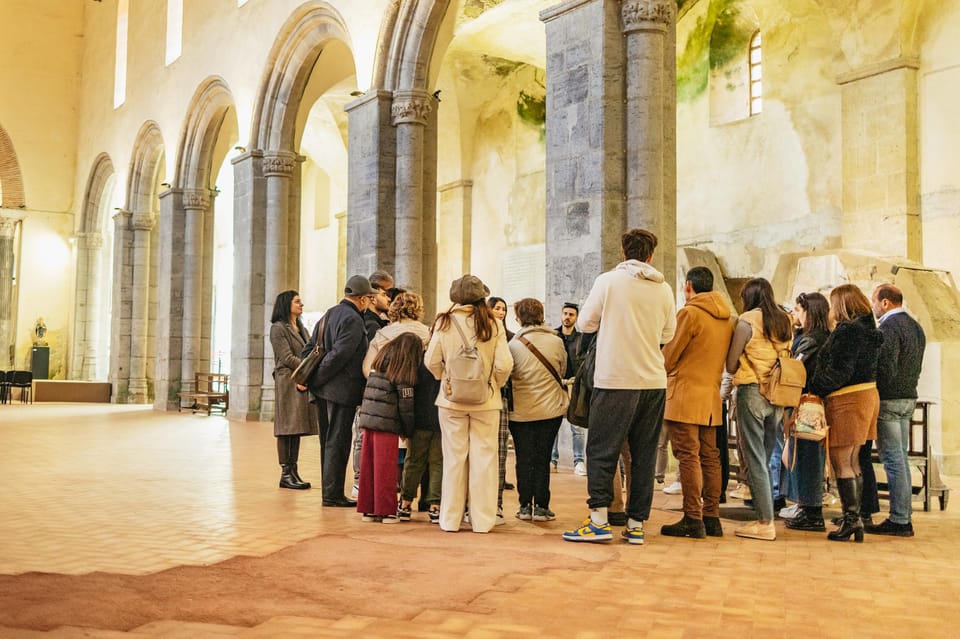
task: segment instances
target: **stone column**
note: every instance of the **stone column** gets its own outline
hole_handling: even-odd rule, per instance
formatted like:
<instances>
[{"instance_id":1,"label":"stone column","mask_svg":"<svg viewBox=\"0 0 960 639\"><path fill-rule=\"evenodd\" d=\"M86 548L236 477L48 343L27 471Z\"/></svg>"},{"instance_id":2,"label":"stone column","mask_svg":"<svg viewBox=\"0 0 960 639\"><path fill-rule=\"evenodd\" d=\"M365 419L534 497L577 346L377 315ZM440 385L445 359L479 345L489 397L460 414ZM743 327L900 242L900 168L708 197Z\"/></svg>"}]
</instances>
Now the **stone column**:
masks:
<instances>
[{"instance_id":1,"label":"stone column","mask_svg":"<svg viewBox=\"0 0 960 639\"><path fill-rule=\"evenodd\" d=\"M99 333L98 327L101 305L99 284L101 276L100 262L103 238L99 232L85 232L78 234L78 270L77 295L79 300L78 329L75 344L79 357L78 367L76 373L78 379L91 381L96 379L98 354L103 351L98 341Z\"/></svg>"},{"instance_id":2,"label":"stone column","mask_svg":"<svg viewBox=\"0 0 960 639\"><path fill-rule=\"evenodd\" d=\"M118 209L113 216L114 228L114 240L111 323L111 354L110 377L113 386L112 401L116 403L127 403L130 372L131 315L132 293L131 244L130 222L132 215L129 211Z\"/></svg>"},{"instance_id":3,"label":"stone column","mask_svg":"<svg viewBox=\"0 0 960 639\"><path fill-rule=\"evenodd\" d=\"M0 211L0 366L5 370L13 368L14 360L14 331L13 327L15 314L14 310L13 287L15 256L15 248L14 241L17 222L21 220L20 216L12 216Z\"/></svg>"},{"instance_id":4,"label":"stone column","mask_svg":"<svg viewBox=\"0 0 960 639\"><path fill-rule=\"evenodd\" d=\"M128 394L127 403L147 403L150 399L147 370L151 247L151 233L155 220L150 212L133 214L131 221L133 237L132 265L133 275L131 321L130 358Z\"/></svg>"},{"instance_id":5,"label":"stone column","mask_svg":"<svg viewBox=\"0 0 960 639\"><path fill-rule=\"evenodd\" d=\"M438 247L438 270L441 277L452 279L470 271L472 235L472 180L458 180L438 187L439 206L438 213L438 236L444 240ZM443 291L442 281L439 290Z\"/></svg>"},{"instance_id":6,"label":"stone column","mask_svg":"<svg viewBox=\"0 0 960 639\"><path fill-rule=\"evenodd\" d=\"M195 390L195 376L201 357L203 298L204 219L210 209L210 199L207 191L202 189L185 189L182 194L184 213L184 231L182 260L183 266L182 331L181 390L186 391ZM180 405L185 407L191 404L191 400L184 400Z\"/></svg>"},{"instance_id":7,"label":"stone column","mask_svg":"<svg viewBox=\"0 0 960 639\"><path fill-rule=\"evenodd\" d=\"M438 109L440 102L439 98L431 97L433 108L428 112L424 135L423 186L422 190L423 206L423 216L421 242L422 250L422 286L419 292L423 297L426 318L432 318L436 314L438 302L437 295L437 251L437 173L438 151Z\"/></svg>"},{"instance_id":8,"label":"stone column","mask_svg":"<svg viewBox=\"0 0 960 639\"><path fill-rule=\"evenodd\" d=\"M341 292L344 290L347 278L346 269L346 265L349 259L347 256L348 236L348 225L347 214L344 210L334 215L337 225L337 258L336 291Z\"/></svg>"},{"instance_id":9,"label":"stone column","mask_svg":"<svg viewBox=\"0 0 960 639\"><path fill-rule=\"evenodd\" d=\"M263 331L263 367L261 383L260 421L272 420L274 409L273 353L267 328L270 324L273 304L277 295L287 287L287 259L289 231L291 177L298 164L296 154L284 151L270 151L263 154L263 172L266 188L266 229Z\"/></svg>"},{"instance_id":10,"label":"stone column","mask_svg":"<svg viewBox=\"0 0 960 639\"><path fill-rule=\"evenodd\" d=\"M211 335L213 324L213 275L214 233L215 199L219 192L215 190L208 190L209 201L207 212L203 217L202 268L201 293L201 315L200 330L201 338L198 352L197 371L202 372L211 372Z\"/></svg>"},{"instance_id":11,"label":"stone column","mask_svg":"<svg viewBox=\"0 0 960 639\"><path fill-rule=\"evenodd\" d=\"M302 165L307 157L296 154L294 167L289 180L288 197L288 230L287 243L285 248L286 266L286 274L284 280L284 290L291 289L299 290L301 239L302 191Z\"/></svg>"},{"instance_id":12,"label":"stone column","mask_svg":"<svg viewBox=\"0 0 960 639\"><path fill-rule=\"evenodd\" d=\"M625 119L624 38L621 21L621 3L616 0L567 0L539 14L546 27L547 56L546 181L546 278L547 316L558 316L563 301L584 299L598 273L619 262L619 239L625 225Z\"/></svg>"},{"instance_id":13,"label":"stone column","mask_svg":"<svg viewBox=\"0 0 960 639\"><path fill-rule=\"evenodd\" d=\"M919 59L902 57L872 65L841 75L838 79L841 89L842 177L842 233L844 248L864 250L880 255L922 261L922 227L920 218L918 84Z\"/></svg>"},{"instance_id":14,"label":"stone column","mask_svg":"<svg viewBox=\"0 0 960 639\"><path fill-rule=\"evenodd\" d=\"M264 288L266 228L266 179L263 174L263 153L259 150L251 150L232 160L234 171L234 274L233 279L234 291L231 332L231 358L229 418L247 421L259 420L260 414L260 399L264 365L264 337L268 328L263 324L265 309Z\"/></svg>"},{"instance_id":15,"label":"stone column","mask_svg":"<svg viewBox=\"0 0 960 639\"><path fill-rule=\"evenodd\" d=\"M658 247L652 264L663 272L668 282L673 283L676 243L675 219L670 220L665 207L666 140L668 128L675 128L675 115L671 116L665 108L669 92L675 92L675 85L668 85L667 58L668 29L673 30L675 5L674 0L624 0L621 9L626 51L625 55L626 101L626 228L646 228L658 236Z\"/></svg>"},{"instance_id":16,"label":"stone column","mask_svg":"<svg viewBox=\"0 0 960 639\"><path fill-rule=\"evenodd\" d=\"M391 125L392 92L372 90L344 107L348 115L348 202L346 271L350 274L369 274L378 268L396 274L394 254L395 238L396 166L396 128Z\"/></svg>"},{"instance_id":17,"label":"stone column","mask_svg":"<svg viewBox=\"0 0 960 639\"><path fill-rule=\"evenodd\" d=\"M395 256L394 276L397 284L418 291L423 291L423 256L422 251L423 227L424 151L425 129L432 106L430 94L422 90L404 90L395 92L392 110L393 122L397 129L396 189L397 193L396 207Z\"/></svg>"}]
</instances>

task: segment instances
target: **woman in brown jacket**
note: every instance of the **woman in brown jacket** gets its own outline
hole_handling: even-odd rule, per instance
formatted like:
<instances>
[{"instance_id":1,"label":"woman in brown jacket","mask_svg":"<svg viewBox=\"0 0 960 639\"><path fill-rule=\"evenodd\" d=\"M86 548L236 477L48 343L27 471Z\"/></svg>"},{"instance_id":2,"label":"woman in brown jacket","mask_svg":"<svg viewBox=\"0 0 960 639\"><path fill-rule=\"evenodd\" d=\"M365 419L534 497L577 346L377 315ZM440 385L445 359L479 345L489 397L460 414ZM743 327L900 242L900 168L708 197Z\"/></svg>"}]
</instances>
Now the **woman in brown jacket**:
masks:
<instances>
[{"instance_id":1,"label":"woman in brown jacket","mask_svg":"<svg viewBox=\"0 0 960 639\"><path fill-rule=\"evenodd\" d=\"M275 383L274 435L277 439L278 456L282 471L279 487L290 489L309 489L311 485L300 478L297 468L301 435L317 435L318 418L314 415L315 405L310 402L305 386L296 385L290 376L300 363L300 355L310 337L301 321L303 304L297 291L289 290L279 294L276 299L271 319L270 337L275 363L273 375Z\"/></svg>"}]
</instances>

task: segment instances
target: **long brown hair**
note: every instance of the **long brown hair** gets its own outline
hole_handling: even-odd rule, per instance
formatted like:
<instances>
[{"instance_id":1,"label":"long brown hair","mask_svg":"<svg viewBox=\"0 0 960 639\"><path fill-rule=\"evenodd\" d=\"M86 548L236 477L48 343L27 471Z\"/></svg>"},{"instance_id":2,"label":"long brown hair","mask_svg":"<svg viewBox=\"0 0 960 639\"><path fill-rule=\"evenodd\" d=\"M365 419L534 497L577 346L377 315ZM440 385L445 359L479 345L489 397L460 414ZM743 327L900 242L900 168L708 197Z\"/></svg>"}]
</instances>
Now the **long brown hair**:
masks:
<instances>
[{"instance_id":1,"label":"long brown hair","mask_svg":"<svg viewBox=\"0 0 960 639\"><path fill-rule=\"evenodd\" d=\"M845 284L832 289L830 296L830 314L836 323L850 321L863 315L872 314L870 302L863 292L854 284Z\"/></svg>"},{"instance_id":2,"label":"long brown hair","mask_svg":"<svg viewBox=\"0 0 960 639\"><path fill-rule=\"evenodd\" d=\"M782 342L791 340L792 330L792 321L785 311L776 303L772 287L769 281L763 278L753 278L747 282L740 294L743 305L744 313L757 308L761 309L764 336L771 341L777 340Z\"/></svg>"},{"instance_id":3,"label":"long brown hair","mask_svg":"<svg viewBox=\"0 0 960 639\"><path fill-rule=\"evenodd\" d=\"M479 342L485 342L490 340L493 336L493 329L495 321L488 306L482 302L466 306L472 306L471 316L473 317L476 335ZM452 305L449 311L438 314L434 324L434 330L444 331L448 328L451 321L451 314L453 309Z\"/></svg>"},{"instance_id":4,"label":"long brown hair","mask_svg":"<svg viewBox=\"0 0 960 639\"><path fill-rule=\"evenodd\" d=\"M422 361L424 352L422 339L411 332L404 332L387 343L379 352L372 364L372 369L382 373L391 383L408 386L413 386L417 383L419 366Z\"/></svg>"}]
</instances>

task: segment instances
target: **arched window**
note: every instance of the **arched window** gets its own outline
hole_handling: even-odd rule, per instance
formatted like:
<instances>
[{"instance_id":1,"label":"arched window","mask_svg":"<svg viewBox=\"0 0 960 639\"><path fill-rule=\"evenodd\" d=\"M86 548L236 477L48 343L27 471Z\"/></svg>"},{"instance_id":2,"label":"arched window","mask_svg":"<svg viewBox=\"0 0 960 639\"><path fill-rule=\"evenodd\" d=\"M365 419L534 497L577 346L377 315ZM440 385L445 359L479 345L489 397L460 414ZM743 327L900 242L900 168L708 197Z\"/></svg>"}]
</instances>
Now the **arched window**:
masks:
<instances>
[{"instance_id":1,"label":"arched window","mask_svg":"<svg viewBox=\"0 0 960 639\"><path fill-rule=\"evenodd\" d=\"M761 41L761 34L758 30L750 40L749 51L749 81L750 90L749 94L750 106L749 112L751 116L759 114L762 110L762 64Z\"/></svg>"},{"instance_id":2,"label":"arched window","mask_svg":"<svg viewBox=\"0 0 960 639\"><path fill-rule=\"evenodd\" d=\"M125 100L127 56L128 24L129 5L128 0L119 0L117 6L116 35L115 68L114 101L114 108L121 106Z\"/></svg>"},{"instance_id":3,"label":"arched window","mask_svg":"<svg viewBox=\"0 0 960 639\"><path fill-rule=\"evenodd\" d=\"M166 46L165 64L168 66L180 57L182 50L183 1L184 0L167 0Z\"/></svg>"}]
</instances>

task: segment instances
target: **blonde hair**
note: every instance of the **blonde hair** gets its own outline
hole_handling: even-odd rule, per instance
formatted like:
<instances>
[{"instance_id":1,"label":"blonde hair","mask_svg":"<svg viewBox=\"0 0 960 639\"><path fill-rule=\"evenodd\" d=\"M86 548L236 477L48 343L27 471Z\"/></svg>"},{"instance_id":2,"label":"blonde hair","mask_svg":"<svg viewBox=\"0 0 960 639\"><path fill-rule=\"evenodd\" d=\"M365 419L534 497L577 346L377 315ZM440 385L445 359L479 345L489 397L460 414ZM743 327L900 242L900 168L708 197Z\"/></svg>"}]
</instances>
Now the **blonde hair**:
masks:
<instances>
[{"instance_id":1,"label":"blonde hair","mask_svg":"<svg viewBox=\"0 0 960 639\"><path fill-rule=\"evenodd\" d=\"M424 312L423 298L420 295L412 292L401 292L393 299L387 312L388 319L392 322L396 322L402 319L410 319L418 321L422 319Z\"/></svg>"}]
</instances>

